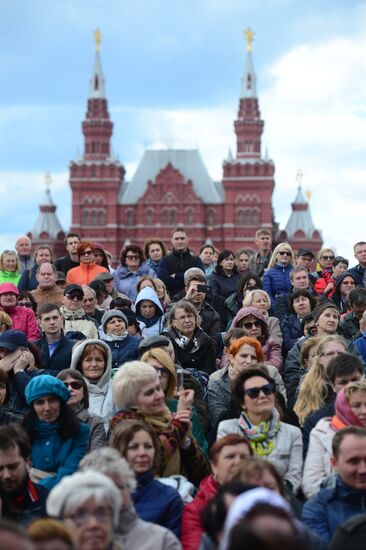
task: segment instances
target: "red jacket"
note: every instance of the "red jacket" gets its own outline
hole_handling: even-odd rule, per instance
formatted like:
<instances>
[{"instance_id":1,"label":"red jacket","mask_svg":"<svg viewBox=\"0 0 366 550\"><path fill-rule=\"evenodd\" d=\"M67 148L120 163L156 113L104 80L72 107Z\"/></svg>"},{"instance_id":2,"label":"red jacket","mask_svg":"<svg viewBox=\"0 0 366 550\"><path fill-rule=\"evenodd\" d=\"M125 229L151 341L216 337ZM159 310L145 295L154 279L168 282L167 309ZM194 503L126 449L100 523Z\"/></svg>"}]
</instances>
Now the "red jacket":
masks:
<instances>
[{"instance_id":1,"label":"red jacket","mask_svg":"<svg viewBox=\"0 0 366 550\"><path fill-rule=\"evenodd\" d=\"M77 284L81 286L88 285L91 281L95 279L98 274L104 272L109 272L106 268L93 263L94 264L81 264L77 267L70 269L67 274L66 279L67 284Z\"/></svg>"},{"instance_id":2,"label":"red jacket","mask_svg":"<svg viewBox=\"0 0 366 550\"><path fill-rule=\"evenodd\" d=\"M218 489L218 485L212 474L202 480L200 484L198 492L194 500L185 506L183 510L181 542L184 550L196 550L199 548L202 536L204 531L201 522L200 514L205 505L216 496Z\"/></svg>"},{"instance_id":3,"label":"red jacket","mask_svg":"<svg viewBox=\"0 0 366 550\"><path fill-rule=\"evenodd\" d=\"M24 332L26 335L28 340L37 340L40 336L40 332L39 328L34 311L29 308L21 306L16 306L8 309L1 308L11 317L12 321L12 330L18 330Z\"/></svg>"}]
</instances>

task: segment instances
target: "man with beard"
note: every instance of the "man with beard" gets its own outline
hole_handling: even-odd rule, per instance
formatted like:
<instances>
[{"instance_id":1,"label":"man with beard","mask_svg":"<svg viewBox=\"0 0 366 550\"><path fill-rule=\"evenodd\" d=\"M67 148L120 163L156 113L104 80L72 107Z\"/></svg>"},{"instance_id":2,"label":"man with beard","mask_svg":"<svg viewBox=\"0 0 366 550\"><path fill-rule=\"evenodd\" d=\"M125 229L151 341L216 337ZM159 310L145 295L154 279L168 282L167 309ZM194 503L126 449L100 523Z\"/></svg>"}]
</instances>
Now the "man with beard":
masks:
<instances>
[{"instance_id":1,"label":"man with beard","mask_svg":"<svg viewBox=\"0 0 366 550\"><path fill-rule=\"evenodd\" d=\"M41 517L46 517L45 504L48 493L46 489L32 482L28 473L29 461L31 450L31 445L27 435L19 425L15 424L0 427L0 492L3 508L2 512L4 517L12 520L24 526L34 519Z\"/></svg>"}]
</instances>

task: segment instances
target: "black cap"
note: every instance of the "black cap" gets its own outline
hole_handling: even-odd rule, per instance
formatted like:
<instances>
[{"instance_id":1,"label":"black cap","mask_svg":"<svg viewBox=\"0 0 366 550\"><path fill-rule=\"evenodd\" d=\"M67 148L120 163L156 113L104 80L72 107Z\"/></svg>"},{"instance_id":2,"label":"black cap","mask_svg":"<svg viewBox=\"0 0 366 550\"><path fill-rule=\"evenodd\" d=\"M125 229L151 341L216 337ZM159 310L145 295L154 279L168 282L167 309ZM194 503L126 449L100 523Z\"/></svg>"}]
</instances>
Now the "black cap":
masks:
<instances>
[{"instance_id":1,"label":"black cap","mask_svg":"<svg viewBox=\"0 0 366 550\"><path fill-rule=\"evenodd\" d=\"M166 337L162 335L155 335L144 338L140 343L138 349L140 356L141 356L147 351L154 348L167 347L168 347L170 340Z\"/></svg>"},{"instance_id":2,"label":"black cap","mask_svg":"<svg viewBox=\"0 0 366 550\"><path fill-rule=\"evenodd\" d=\"M309 257L313 258L315 257L313 253L310 249L301 248L298 252L298 256L311 256Z\"/></svg>"},{"instance_id":3,"label":"black cap","mask_svg":"<svg viewBox=\"0 0 366 550\"><path fill-rule=\"evenodd\" d=\"M84 292L81 286L76 284L70 284L66 286L64 290L63 295L67 295L73 293L80 293L78 294L82 297L84 296Z\"/></svg>"}]
</instances>

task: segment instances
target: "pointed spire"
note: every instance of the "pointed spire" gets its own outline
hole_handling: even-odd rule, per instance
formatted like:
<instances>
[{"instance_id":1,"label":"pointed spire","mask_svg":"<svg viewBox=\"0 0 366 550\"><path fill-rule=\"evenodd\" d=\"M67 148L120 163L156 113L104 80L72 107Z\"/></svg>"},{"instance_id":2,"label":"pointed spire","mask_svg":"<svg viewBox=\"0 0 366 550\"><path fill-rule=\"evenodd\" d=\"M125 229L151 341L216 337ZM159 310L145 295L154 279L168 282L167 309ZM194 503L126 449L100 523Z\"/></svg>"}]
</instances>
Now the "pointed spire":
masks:
<instances>
[{"instance_id":1,"label":"pointed spire","mask_svg":"<svg viewBox=\"0 0 366 550\"><path fill-rule=\"evenodd\" d=\"M285 230L290 240L298 231L302 231L307 238L311 239L316 228L315 227L312 218L309 204L305 198L302 189L302 184L303 174L301 170L298 170L296 177L297 183L298 183L297 194L293 203L292 204L292 212L288 221Z\"/></svg>"},{"instance_id":2,"label":"pointed spire","mask_svg":"<svg viewBox=\"0 0 366 550\"><path fill-rule=\"evenodd\" d=\"M57 217L56 212L57 206L53 203L50 191L50 185L52 181L52 177L50 172L46 172L45 177L46 188L45 193L45 201L39 207L40 212L37 220L31 232L32 234L32 239L36 241L41 238L47 235L50 240L57 240L63 231L62 227Z\"/></svg>"},{"instance_id":3,"label":"pointed spire","mask_svg":"<svg viewBox=\"0 0 366 550\"><path fill-rule=\"evenodd\" d=\"M232 162L234 160L232 152L230 146L228 150L227 160L228 162Z\"/></svg>"},{"instance_id":4,"label":"pointed spire","mask_svg":"<svg viewBox=\"0 0 366 550\"><path fill-rule=\"evenodd\" d=\"M101 33L98 28L94 33L95 41L95 54L94 67L92 76L90 80L90 88L89 99L106 99L105 90L105 82L103 74L101 65L100 54Z\"/></svg>"},{"instance_id":5,"label":"pointed spire","mask_svg":"<svg viewBox=\"0 0 366 550\"><path fill-rule=\"evenodd\" d=\"M255 33L248 27L244 32L246 40L246 47L247 53L245 73L242 79L242 85L241 98L257 98L256 83L256 75L255 75L252 57L252 45L254 38Z\"/></svg>"}]
</instances>

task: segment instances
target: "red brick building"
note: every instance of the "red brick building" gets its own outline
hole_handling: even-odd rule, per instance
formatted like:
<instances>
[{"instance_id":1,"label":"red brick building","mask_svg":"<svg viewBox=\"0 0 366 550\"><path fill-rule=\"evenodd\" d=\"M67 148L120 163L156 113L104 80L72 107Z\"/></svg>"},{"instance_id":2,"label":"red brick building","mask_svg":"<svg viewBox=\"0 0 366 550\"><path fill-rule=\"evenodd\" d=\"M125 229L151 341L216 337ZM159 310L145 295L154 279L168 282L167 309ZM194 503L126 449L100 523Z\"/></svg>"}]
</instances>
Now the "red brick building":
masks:
<instances>
[{"instance_id":1,"label":"red brick building","mask_svg":"<svg viewBox=\"0 0 366 550\"><path fill-rule=\"evenodd\" d=\"M273 233L275 240L286 238L298 248L306 246L318 251L322 239L312 223L308 205L294 203L292 218L285 230L279 234L272 206L272 196L274 188L274 162L261 154L261 141L264 124L260 113L250 43L248 48L237 117L234 123L236 138L236 155L231 154L223 163L223 176L221 181L212 181L198 150L146 150L136 172L130 181L124 181L125 169L111 154L111 141L113 126L109 113L99 51L97 46L85 120L81 123L84 139L84 151L81 159L70 163L70 184L72 192L72 231L79 232L83 237L100 242L118 258L123 243L132 242L142 246L147 237L158 236L164 239L169 247L172 230L178 225L184 225L189 236L191 248L197 250L204 242L211 242L219 249L228 248L235 250L240 247L254 249L254 234L259 227L269 227Z\"/></svg>"}]
</instances>

